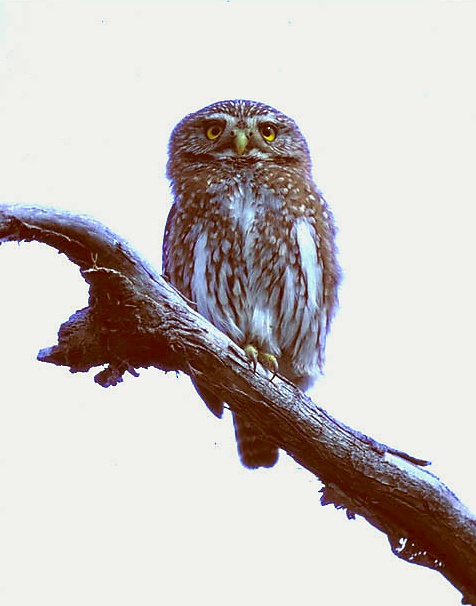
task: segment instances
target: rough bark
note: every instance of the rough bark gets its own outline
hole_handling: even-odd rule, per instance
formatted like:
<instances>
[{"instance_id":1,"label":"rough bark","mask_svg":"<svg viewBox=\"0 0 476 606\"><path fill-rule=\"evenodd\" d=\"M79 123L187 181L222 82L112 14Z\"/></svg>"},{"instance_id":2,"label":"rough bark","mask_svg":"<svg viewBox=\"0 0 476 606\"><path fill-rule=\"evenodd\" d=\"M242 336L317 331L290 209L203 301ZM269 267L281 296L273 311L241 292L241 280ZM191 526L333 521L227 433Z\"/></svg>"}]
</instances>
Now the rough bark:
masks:
<instances>
[{"instance_id":1,"label":"rough bark","mask_svg":"<svg viewBox=\"0 0 476 606\"><path fill-rule=\"evenodd\" d=\"M476 518L438 478L425 469L426 462L377 442L336 420L291 384L278 376L271 381L264 369L252 369L242 350L192 309L176 290L130 248L126 242L92 219L46 208L19 206L0 206L0 242L37 240L55 248L78 265L90 289L88 306L72 315L59 329L58 344L39 351L38 360L68 367L74 372L82 372L94 367L101 367L94 380L105 387L119 383L125 371L135 374L135 369L150 366L166 371L179 371L206 381L211 391L218 393L231 408L259 425L272 441L323 482L321 502L345 509L349 519L359 515L387 535L393 553L401 559L439 571L462 595L462 603L476 605Z\"/></svg>"}]
</instances>

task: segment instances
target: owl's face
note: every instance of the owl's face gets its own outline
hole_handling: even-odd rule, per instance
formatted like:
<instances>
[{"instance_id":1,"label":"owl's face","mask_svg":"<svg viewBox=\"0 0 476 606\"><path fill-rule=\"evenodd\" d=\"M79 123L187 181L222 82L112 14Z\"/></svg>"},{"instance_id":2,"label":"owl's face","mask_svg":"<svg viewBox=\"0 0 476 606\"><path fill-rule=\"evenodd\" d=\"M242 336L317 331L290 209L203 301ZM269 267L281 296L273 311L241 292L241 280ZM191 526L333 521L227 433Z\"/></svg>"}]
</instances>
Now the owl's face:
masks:
<instances>
[{"instance_id":1,"label":"owl's face","mask_svg":"<svg viewBox=\"0 0 476 606\"><path fill-rule=\"evenodd\" d=\"M291 164L298 164L306 170L310 170L310 157L307 143L293 120L271 107L259 102L244 100L229 100L215 103L185 117L174 129L169 144L169 153L168 176L173 179L175 167L180 168L200 162L232 162L239 165L248 165L256 162L269 160Z\"/></svg>"}]
</instances>

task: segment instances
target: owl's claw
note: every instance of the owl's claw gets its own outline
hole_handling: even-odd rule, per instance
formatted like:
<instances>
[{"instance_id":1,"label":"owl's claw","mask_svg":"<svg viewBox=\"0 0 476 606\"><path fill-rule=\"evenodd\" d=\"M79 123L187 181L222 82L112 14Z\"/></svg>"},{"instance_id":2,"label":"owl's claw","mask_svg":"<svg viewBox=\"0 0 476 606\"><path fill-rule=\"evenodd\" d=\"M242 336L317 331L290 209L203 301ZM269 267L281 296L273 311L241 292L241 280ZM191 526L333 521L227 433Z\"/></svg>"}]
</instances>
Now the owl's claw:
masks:
<instances>
[{"instance_id":1,"label":"owl's claw","mask_svg":"<svg viewBox=\"0 0 476 606\"><path fill-rule=\"evenodd\" d=\"M250 344L250 345L245 346L244 350L246 355L253 367L253 371L255 373L258 361L268 370L272 373L271 380L273 380L276 375L278 371L278 362L275 356L269 353L260 352L255 346Z\"/></svg>"},{"instance_id":2,"label":"owl's claw","mask_svg":"<svg viewBox=\"0 0 476 606\"><path fill-rule=\"evenodd\" d=\"M257 371L256 370L258 359L258 350L252 345L247 345L244 349L245 353L253 368L253 372Z\"/></svg>"},{"instance_id":3,"label":"owl's claw","mask_svg":"<svg viewBox=\"0 0 476 606\"><path fill-rule=\"evenodd\" d=\"M269 353L259 353L259 360L264 367L272 373L271 382L278 373L278 362L275 356Z\"/></svg>"}]
</instances>

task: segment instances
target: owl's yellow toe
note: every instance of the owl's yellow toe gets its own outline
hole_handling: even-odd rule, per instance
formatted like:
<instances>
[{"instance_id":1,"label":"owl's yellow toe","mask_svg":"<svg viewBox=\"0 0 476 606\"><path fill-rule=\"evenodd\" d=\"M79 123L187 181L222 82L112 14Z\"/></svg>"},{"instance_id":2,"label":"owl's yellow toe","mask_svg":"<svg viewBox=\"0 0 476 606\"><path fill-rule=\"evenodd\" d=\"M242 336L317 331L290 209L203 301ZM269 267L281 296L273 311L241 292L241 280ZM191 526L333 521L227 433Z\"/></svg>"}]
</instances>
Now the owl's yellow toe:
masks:
<instances>
[{"instance_id":1,"label":"owl's yellow toe","mask_svg":"<svg viewBox=\"0 0 476 606\"><path fill-rule=\"evenodd\" d=\"M271 381L276 375L278 371L278 362L276 358L273 354L268 353L259 351L254 345L248 344L244 349L247 357L252 365L254 372L256 369L257 363L259 362L268 370L272 373Z\"/></svg>"},{"instance_id":2,"label":"owl's yellow toe","mask_svg":"<svg viewBox=\"0 0 476 606\"><path fill-rule=\"evenodd\" d=\"M244 347L244 349L245 353L253 368L253 371L256 371L256 368L258 360L258 351L256 347L250 344Z\"/></svg>"},{"instance_id":3,"label":"owl's yellow toe","mask_svg":"<svg viewBox=\"0 0 476 606\"><path fill-rule=\"evenodd\" d=\"M269 353L265 353L259 352L258 359L263 366L272 373L271 381L275 377L278 371L278 362L275 356Z\"/></svg>"}]
</instances>

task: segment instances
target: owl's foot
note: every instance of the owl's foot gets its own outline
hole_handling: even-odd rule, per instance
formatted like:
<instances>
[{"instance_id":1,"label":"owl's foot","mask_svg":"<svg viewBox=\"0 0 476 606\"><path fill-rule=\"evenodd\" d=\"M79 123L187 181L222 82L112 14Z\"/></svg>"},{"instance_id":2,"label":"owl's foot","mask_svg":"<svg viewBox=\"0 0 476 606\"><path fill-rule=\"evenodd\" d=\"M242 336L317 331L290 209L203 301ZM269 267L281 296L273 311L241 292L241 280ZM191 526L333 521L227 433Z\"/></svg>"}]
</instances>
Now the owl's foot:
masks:
<instances>
[{"instance_id":1,"label":"owl's foot","mask_svg":"<svg viewBox=\"0 0 476 606\"><path fill-rule=\"evenodd\" d=\"M253 368L253 372L257 371L256 370L258 359L258 350L252 345L248 345L244 347L244 349L245 353Z\"/></svg>"},{"instance_id":2,"label":"owl's foot","mask_svg":"<svg viewBox=\"0 0 476 606\"><path fill-rule=\"evenodd\" d=\"M250 345L245 346L244 350L253 367L253 371L255 371L258 361L268 370L272 373L271 380L275 377L278 371L278 362L275 356L272 354L259 351L255 346L250 344Z\"/></svg>"},{"instance_id":3,"label":"owl's foot","mask_svg":"<svg viewBox=\"0 0 476 606\"><path fill-rule=\"evenodd\" d=\"M271 380L275 377L278 371L278 362L275 356L269 353L265 353L259 352L258 358L261 364L268 370L272 373Z\"/></svg>"}]
</instances>

